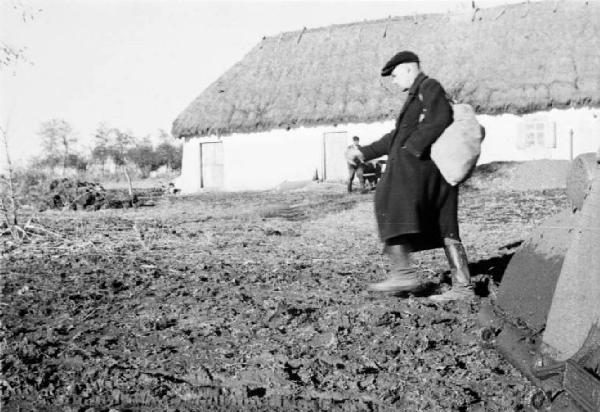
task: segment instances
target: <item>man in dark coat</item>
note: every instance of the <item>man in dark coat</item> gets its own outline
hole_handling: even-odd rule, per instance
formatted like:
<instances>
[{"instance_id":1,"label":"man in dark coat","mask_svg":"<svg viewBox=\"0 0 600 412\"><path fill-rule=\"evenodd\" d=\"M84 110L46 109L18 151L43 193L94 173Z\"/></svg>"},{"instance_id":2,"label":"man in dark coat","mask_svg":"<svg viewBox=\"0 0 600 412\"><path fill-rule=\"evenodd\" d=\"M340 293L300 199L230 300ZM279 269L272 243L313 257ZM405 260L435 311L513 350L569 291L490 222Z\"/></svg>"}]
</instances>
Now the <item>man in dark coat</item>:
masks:
<instances>
[{"instance_id":1,"label":"man in dark coat","mask_svg":"<svg viewBox=\"0 0 600 412\"><path fill-rule=\"evenodd\" d=\"M410 252L444 247L453 275L453 286L451 290L441 295L432 296L436 300L450 300L461 299L472 295L467 257L460 239L457 220L458 188L447 183L430 157L430 147L453 120L452 108L440 83L421 72L418 58L413 52L406 51L396 54L382 69L382 76L392 76L393 82L408 93L393 130L374 143L357 149L357 155L363 162L388 154L388 161L386 171L376 190L375 209L380 238L385 244L385 249L392 262L392 269L389 279L369 286L371 291L388 292L414 291L421 285L410 263Z\"/></svg>"}]
</instances>

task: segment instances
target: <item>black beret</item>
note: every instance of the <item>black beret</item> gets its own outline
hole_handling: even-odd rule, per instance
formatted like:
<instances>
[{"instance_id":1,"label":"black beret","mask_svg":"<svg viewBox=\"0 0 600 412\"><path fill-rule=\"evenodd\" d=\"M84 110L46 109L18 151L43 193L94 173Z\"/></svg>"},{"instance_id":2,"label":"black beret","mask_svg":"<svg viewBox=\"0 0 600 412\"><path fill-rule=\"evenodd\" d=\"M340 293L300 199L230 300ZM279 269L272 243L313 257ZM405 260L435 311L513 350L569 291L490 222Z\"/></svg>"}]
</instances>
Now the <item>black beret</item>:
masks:
<instances>
[{"instance_id":1,"label":"black beret","mask_svg":"<svg viewBox=\"0 0 600 412\"><path fill-rule=\"evenodd\" d=\"M381 72L381 76L387 76L391 75L395 67L400 64L412 62L416 62L419 63L419 59L417 55L410 51L401 51L394 56L386 63Z\"/></svg>"}]
</instances>

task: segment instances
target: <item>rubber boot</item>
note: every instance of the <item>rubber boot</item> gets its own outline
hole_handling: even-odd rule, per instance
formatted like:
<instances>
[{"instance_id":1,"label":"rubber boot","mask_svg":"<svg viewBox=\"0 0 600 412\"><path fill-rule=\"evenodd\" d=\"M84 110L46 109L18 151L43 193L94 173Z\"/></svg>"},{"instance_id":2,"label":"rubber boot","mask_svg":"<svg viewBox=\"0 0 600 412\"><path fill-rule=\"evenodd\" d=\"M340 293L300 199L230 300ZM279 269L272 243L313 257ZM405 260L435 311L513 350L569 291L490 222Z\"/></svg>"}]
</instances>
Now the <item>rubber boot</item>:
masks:
<instances>
[{"instance_id":1,"label":"rubber boot","mask_svg":"<svg viewBox=\"0 0 600 412\"><path fill-rule=\"evenodd\" d=\"M452 279L452 288L446 292L439 295L434 295L430 297L431 300L439 302L470 299L474 296L473 290L466 252L462 243L456 241L446 243L444 250L451 269Z\"/></svg>"},{"instance_id":2,"label":"rubber boot","mask_svg":"<svg viewBox=\"0 0 600 412\"><path fill-rule=\"evenodd\" d=\"M368 290L376 292L408 292L416 290L421 286L415 270L410 265L410 260L408 247L404 245L388 245L385 250L392 262L392 268L390 276L382 282L370 284Z\"/></svg>"}]
</instances>

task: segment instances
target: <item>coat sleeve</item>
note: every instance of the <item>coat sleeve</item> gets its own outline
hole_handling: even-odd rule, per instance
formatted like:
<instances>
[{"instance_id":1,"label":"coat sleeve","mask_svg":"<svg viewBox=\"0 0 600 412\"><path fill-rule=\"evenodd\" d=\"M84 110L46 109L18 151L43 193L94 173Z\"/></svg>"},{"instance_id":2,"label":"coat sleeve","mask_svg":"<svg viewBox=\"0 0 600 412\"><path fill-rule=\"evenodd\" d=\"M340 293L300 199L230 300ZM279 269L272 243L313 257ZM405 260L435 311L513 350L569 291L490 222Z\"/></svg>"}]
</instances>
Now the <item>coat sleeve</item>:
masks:
<instances>
[{"instance_id":1,"label":"coat sleeve","mask_svg":"<svg viewBox=\"0 0 600 412\"><path fill-rule=\"evenodd\" d=\"M378 140L368 145L360 147L360 150L364 156L364 160L368 161L382 156L388 154L389 146L392 138L396 130L394 129L386 134Z\"/></svg>"},{"instance_id":2,"label":"coat sleeve","mask_svg":"<svg viewBox=\"0 0 600 412\"><path fill-rule=\"evenodd\" d=\"M446 97L445 91L437 80L429 79L422 83L420 90L422 97L424 117L415 130L410 135L404 143L405 148L416 157L421 158L443 132L453 121L453 115L452 108Z\"/></svg>"}]
</instances>

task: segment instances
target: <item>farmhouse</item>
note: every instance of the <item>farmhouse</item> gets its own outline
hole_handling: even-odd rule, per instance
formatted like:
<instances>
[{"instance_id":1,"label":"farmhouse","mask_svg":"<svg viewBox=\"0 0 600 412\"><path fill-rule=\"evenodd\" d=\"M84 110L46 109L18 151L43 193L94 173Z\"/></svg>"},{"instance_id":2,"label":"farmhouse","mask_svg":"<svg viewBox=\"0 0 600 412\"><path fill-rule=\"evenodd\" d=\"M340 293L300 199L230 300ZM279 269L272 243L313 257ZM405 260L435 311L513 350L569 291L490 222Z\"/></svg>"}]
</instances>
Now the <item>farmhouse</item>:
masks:
<instances>
[{"instance_id":1,"label":"farmhouse","mask_svg":"<svg viewBox=\"0 0 600 412\"><path fill-rule=\"evenodd\" d=\"M180 184L184 192L196 192L204 189L253 190L272 188L283 181L309 180L317 175L320 180L345 179L346 169L343 152L355 134L363 144L376 140L391 129L404 98L388 78L380 78L380 69L398 50L411 49L420 56L424 72L440 81L454 101L473 105L486 131L480 162L503 160L569 159L583 152L596 151L600 144L600 4L596 2L567 1L526 3L454 14L415 15L290 32L262 39L249 53L198 96L173 122L173 136L185 139Z\"/></svg>"}]
</instances>

